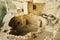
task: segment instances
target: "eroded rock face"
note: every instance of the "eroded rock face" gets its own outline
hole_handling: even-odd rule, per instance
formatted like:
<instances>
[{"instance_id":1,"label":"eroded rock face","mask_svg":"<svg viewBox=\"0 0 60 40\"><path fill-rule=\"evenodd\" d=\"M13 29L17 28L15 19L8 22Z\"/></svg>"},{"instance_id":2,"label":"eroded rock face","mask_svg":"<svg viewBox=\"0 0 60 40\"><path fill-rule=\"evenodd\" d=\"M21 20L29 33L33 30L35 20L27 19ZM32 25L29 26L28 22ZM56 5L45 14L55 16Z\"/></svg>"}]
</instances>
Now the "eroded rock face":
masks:
<instances>
[{"instance_id":1,"label":"eroded rock face","mask_svg":"<svg viewBox=\"0 0 60 40\"><path fill-rule=\"evenodd\" d=\"M36 15L32 15L30 14L30 15L20 15L20 16L15 16L11 18L11 20L9 21L9 23L8 23L9 27L11 27L9 34L7 35L7 33L3 35L7 35L8 36L9 35L8 39L12 39L12 38L11 38L13 36L14 38L13 39L16 38L17 40L53 40L54 39L54 40L57 40L58 39L59 40L59 29L60 27L59 26L60 24L59 20L58 23L55 24L55 22L51 25L51 22L55 21L51 19L51 17L52 15L51 16L47 15L47 20L45 16L36 16ZM54 17L53 18L56 17L53 15ZM57 37L55 37L56 35ZM58 20L57 18L56 18ZM49 21L47 22L47 21ZM15 25L17 25L15 26ZM11 35L11 37L10 36ZM45 14L46 15L46 14ZM49 20L48 19L49 19ZM54 25L53 24L54 24ZM41 26L41 27L40 27ZM57 32L57 33L56 33ZM55 33L56 33L56 34ZM58 35L57 34L58 34Z\"/></svg>"},{"instance_id":2,"label":"eroded rock face","mask_svg":"<svg viewBox=\"0 0 60 40\"><path fill-rule=\"evenodd\" d=\"M27 3L29 2L27 1L25 0L26 1L22 0L0 0L0 5L1 3L1 1L5 1L6 7L7 5L7 11L8 9L7 14L4 20L5 23L1 29L0 34L0 40L60 40L60 0L36 0L30 1L30 0L28 1L30 2L32 3ZM26 14L28 15L23 15ZM27 9L28 7L28 11Z\"/></svg>"},{"instance_id":3,"label":"eroded rock face","mask_svg":"<svg viewBox=\"0 0 60 40\"><path fill-rule=\"evenodd\" d=\"M36 32L38 29L38 27L36 23L37 21L34 20L31 16L32 15L24 15L22 16L14 16L10 21L8 25L11 27L12 27L10 34L18 35L22 35L26 34L30 32Z\"/></svg>"}]
</instances>

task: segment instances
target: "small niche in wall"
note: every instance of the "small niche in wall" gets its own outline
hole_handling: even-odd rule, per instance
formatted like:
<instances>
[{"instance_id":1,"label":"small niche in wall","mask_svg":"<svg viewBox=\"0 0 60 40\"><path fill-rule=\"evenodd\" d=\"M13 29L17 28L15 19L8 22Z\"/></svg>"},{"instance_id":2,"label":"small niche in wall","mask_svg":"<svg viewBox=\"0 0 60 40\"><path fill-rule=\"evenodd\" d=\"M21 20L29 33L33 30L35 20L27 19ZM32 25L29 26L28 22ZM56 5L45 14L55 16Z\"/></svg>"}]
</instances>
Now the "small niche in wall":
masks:
<instances>
[{"instance_id":1,"label":"small niche in wall","mask_svg":"<svg viewBox=\"0 0 60 40\"><path fill-rule=\"evenodd\" d=\"M36 5L33 5L33 10L36 10Z\"/></svg>"},{"instance_id":2,"label":"small niche in wall","mask_svg":"<svg viewBox=\"0 0 60 40\"><path fill-rule=\"evenodd\" d=\"M22 9L22 12L24 12L24 9Z\"/></svg>"}]
</instances>

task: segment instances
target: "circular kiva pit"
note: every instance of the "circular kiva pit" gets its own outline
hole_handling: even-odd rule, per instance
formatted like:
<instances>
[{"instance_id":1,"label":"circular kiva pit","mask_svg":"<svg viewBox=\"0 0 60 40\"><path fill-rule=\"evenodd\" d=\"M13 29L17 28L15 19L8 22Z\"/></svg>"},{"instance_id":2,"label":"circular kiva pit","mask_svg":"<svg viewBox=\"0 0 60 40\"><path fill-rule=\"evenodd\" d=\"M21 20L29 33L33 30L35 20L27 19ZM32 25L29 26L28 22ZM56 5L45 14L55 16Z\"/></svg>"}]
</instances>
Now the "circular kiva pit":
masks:
<instances>
[{"instance_id":1,"label":"circular kiva pit","mask_svg":"<svg viewBox=\"0 0 60 40\"><path fill-rule=\"evenodd\" d=\"M19 35L23 36L30 32L35 32L39 29L38 28L36 25L34 20L29 16L15 16L12 18L11 19L8 25L12 28L9 34L15 35L19 36Z\"/></svg>"}]
</instances>

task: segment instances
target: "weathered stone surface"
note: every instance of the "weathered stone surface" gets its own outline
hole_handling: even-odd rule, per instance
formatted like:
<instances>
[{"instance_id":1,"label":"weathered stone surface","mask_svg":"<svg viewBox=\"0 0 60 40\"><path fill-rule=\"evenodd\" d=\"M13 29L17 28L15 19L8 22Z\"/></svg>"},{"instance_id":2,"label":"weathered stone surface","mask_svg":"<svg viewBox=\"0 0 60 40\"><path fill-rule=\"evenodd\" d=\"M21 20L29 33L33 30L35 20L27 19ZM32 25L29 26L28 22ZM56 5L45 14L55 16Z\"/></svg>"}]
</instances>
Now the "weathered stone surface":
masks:
<instances>
[{"instance_id":1,"label":"weathered stone surface","mask_svg":"<svg viewBox=\"0 0 60 40\"><path fill-rule=\"evenodd\" d=\"M0 34L0 40L60 40L60 0L30 0L32 1L28 0L21 0L23 1L20 0L0 0L0 5L1 3L1 1L4 1L5 4L7 9L7 13L3 20L4 23L5 21L5 23L1 29ZM34 5L34 9L33 7ZM37 9L35 8L37 7ZM35 6L36 4L36 7ZM23 9L25 10L22 10ZM35 10L32 10L33 9Z\"/></svg>"}]
</instances>

